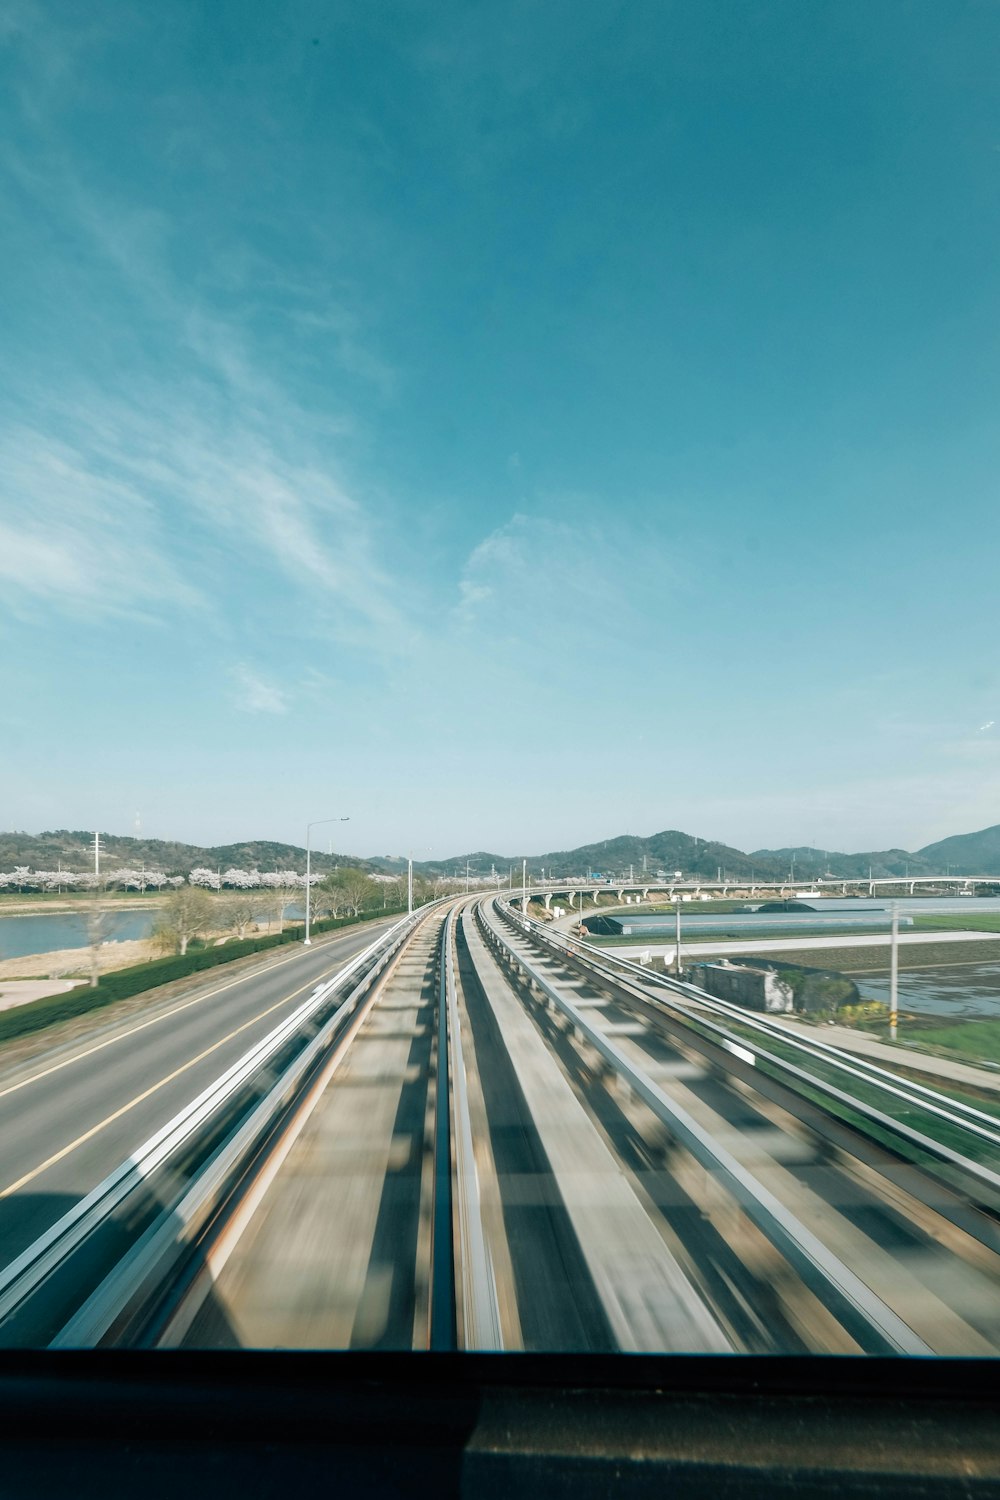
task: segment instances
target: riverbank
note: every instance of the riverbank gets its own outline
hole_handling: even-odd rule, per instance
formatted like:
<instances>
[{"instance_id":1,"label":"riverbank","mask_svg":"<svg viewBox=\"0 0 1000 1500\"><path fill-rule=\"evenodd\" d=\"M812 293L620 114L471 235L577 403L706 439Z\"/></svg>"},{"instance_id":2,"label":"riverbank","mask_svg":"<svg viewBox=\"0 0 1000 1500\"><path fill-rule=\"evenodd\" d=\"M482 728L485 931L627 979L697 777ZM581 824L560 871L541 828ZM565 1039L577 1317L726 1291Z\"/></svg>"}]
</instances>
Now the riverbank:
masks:
<instances>
[{"instance_id":1,"label":"riverbank","mask_svg":"<svg viewBox=\"0 0 1000 1500\"><path fill-rule=\"evenodd\" d=\"M0 919L7 916L88 914L95 908L95 893L79 894L36 893L29 895L3 892L0 896ZM162 893L153 893L144 896L135 892L105 891L100 893L101 903L116 911L153 910L163 906L165 897Z\"/></svg>"},{"instance_id":2,"label":"riverbank","mask_svg":"<svg viewBox=\"0 0 1000 1500\"><path fill-rule=\"evenodd\" d=\"M81 977L89 978L91 973L91 950L89 945L15 956L0 960L0 979L47 980ZM97 972L104 974L164 957L164 949L153 937L134 939L110 940L100 944L97 956ZM205 934L205 946L218 946L236 937L231 929L217 928ZM273 926L251 927L246 935L257 938L270 936L278 931L276 922Z\"/></svg>"},{"instance_id":3,"label":"riverbank","mask_svg":"<svg viewBox=\"0 0 1000 1500\"><path fill-rule=\"evenodd\" d=\"M52 980L89 977L91 970L91 951L89 947L77 947L36 954L22 955L0 961L0 980ZM163 956L162 949L150 938L103 943L97 951L97 972L104 974Z\"/></svg>"}]
</instances>

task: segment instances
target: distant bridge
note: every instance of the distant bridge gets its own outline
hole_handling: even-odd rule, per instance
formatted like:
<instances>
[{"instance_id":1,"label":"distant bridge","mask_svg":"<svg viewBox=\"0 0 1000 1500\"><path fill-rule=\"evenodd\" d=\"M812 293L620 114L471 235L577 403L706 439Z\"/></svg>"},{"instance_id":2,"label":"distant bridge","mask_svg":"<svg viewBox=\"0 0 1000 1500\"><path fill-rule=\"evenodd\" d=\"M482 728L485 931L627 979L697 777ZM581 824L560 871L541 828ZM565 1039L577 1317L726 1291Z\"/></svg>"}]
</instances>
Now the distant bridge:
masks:
<instances>
[{"instance_id":1,"label":"distant bridge","mask_svg":"<svg viewBox=\"0 0 1000 1500\"><path fill-rule=\"evenodd\" d=\"M712 896L775 894L780 898L791 898L810 892L846 895L861 891L874 898L877 889L887 895L893 887L913 895L917 886L940 888L956 895L974 895L977 886L1000 885L1000 875L960 875L839 878L828 877L811 881L780 881L761 879L674 880L670 881L572 878L529 878L528 896L543 899L547 910L555 896L565 896L569 906L574 907L589 895L596 906L601 893L614 894L621 905L630 896L645 902L654 892L671 900L708 898Z\"/></svg>"}]
</instances>

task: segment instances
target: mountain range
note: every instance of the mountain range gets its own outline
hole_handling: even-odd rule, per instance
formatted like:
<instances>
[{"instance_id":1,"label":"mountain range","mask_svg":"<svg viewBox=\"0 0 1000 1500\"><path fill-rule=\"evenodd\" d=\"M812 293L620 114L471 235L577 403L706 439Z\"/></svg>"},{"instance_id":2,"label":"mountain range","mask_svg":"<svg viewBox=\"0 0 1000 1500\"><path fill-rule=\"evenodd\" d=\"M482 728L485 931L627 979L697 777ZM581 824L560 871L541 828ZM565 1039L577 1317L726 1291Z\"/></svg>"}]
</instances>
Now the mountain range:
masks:
<instances>
[{"instance_id":1,"label":"mountain range","mask_svg":"<svg viewBox=\"0 0 1000 1500\"><path fill-rule=\"evenodd\" d=\"M625 835L563 851L513 855L478 851L441 861L414 862L414 868L424 875L464 876L467 865L472 874L503 873L527 859L530 870L560 876L592 871L615 874L632 868L636 876L661 870L711 878L717 875L812 879L828 876L852 878L939 874L1000 875L1000 824L975 832L953 836L913 851L897 849L848 853L801 847L746 851L670 829L647 837ZM101 833L103 869L142 864L171 873L186 873L197 866L268 870L305 867L305 849L292 844L255 840L211 847ZM0 870L26 865L34 869L53 869L60 861L66 869L92 869L93 832L58 830L34 835L20 832L0 833ZM359 857L313 849L312 865L320 873L345 862L374 872L404 873L405 856Z\"/></svg>"}]
</instances>

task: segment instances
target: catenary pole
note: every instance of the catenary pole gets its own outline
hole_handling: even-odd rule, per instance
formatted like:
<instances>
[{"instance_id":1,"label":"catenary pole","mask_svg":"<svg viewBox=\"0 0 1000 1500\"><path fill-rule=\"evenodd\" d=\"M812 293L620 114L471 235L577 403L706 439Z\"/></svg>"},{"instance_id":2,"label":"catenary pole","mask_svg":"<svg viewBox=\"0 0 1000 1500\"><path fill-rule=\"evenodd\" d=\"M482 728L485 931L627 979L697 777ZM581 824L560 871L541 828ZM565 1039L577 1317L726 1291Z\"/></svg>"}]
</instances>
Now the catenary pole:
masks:
<instances>
[{"instance_id":1,"label":"catenary pole","mask_svg":"<svg viewBox=\"0 0 1000 1500\"><path fill-rule=\"evenodd\" d=\"M891 905L891 941L890 964L890 991L889 1014L890 1038L894 1042L897 1038L898 1014L898 903L894 901Z\"/></svg>"}]
</instances>

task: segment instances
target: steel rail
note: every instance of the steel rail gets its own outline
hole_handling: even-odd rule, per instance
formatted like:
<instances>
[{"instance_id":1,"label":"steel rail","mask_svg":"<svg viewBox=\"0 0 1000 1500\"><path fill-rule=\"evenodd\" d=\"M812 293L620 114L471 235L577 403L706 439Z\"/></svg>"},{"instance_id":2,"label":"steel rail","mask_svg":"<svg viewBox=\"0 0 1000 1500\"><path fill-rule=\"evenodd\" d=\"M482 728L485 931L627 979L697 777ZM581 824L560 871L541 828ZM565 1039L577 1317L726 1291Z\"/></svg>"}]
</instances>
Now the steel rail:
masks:
<instances>
[{"instance_id":1,"label":"steel rail","mask_svg":"<svg viewBox=\"0 0 1000 1500\"><path fill-rule=\"evenodd\" d=\"M459 1275L456 1279L456 1293L460 1296L462 1348L497 1351L504 1347L495 1270L484 1226L479 1175L477 1170L465 1063L463 1053L455 967L455 939L457 907L452 909L446 920L442 940L442 998L447 1007L450 1081L453 1105L452 1122L456 1216L455 1229Z\"/></svg>"},{"instance_id":2,"label":"steel rail","mask_svg":"<svg viewBox=\"0 0 1000 1500\"><path fill-rule=\"evenodd\" d=\"M482 902L477 909L481 929L494 948L500 948L547 998L700 1163L727 1189L762 1233L800 1275L806 1285L866 1351L929 1355L933 1350L887 1304L835 1255L681 1106L675 1103L569 1000L486 918Z\"/></svg>"},{"instance_id":3,"label":"steel rail","mask_svg":"<svg viewBox=\"0 0 1000 1500\"><path fill-rule=\"evenodd\" d=\"M762 1059L782 1077L804 1083L932 1157L960 1171L965 1178L1000 1193L1000 1174L967 1156L829 1081L761 1048L751 1055L745 1039L733 1036L721 1026L701 1015L695 1015L677 1002L643 992L641 999L662 1005L695 1035L709 1033L727 1050L751 1062ZM969 1133L1000 1148L1000 1134L952 1111L950 1099L920 1085L914 1085L912 1094L906 1082L879 1068L876 1076L844 1054L828 1057L828 1043L812 1044L733 1009L693 986L684 987L701 1008L765 1032L769 1037L838 1068L841 1072L902 1099L905 1103L941 1118L955 1129ZM504 913L506 919L555 953L569 954L593 972L621 983L624 976L616 974L581 945L556 941L532 923L530 929L522 918ZM647 974L641 966L628 964L630 970L661 985L660 976ZM963 1106L963 1110L989 1120L990 1116Z\"/></svg>"},{"instance_id":4,"label":"steel rail","mask_svg":"<svg viewBox=\"0 0 1000 1500\"><path fill-rule=\"evenodd\" d=\"M439 984L436 1035L434 1159L434 1191L432 1219L431 1270L431 1295L429 1341L431 1350L448 1350L456 1348L456 1295L454 1243L453 1239L451 1121L449 1091L448 1008L449 969L448 918L443 922L439 956Z\"/></svg>"},{"instance_id":5,"label":"steel rail","mask_svg":"<svg viewBox=\"0 0 1000 1500\"><path fill-rule=\"evenodd\" d=\"M149 1180L184 1147L190 1148L198 1136L215 1125L222 1110L255 1075L326 1006L335 992L365 965L378 964L383 952L389 953L403 940L414 919L406 916L315 989L310 997L152 1136L0 1272L0 1327L9 1320L67 1259L138 1190L148 1188Z\"/></svg>"}]
</instances>

